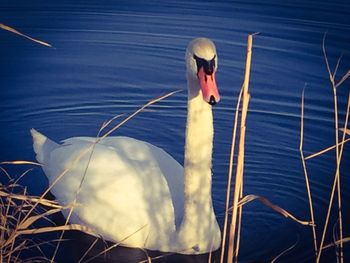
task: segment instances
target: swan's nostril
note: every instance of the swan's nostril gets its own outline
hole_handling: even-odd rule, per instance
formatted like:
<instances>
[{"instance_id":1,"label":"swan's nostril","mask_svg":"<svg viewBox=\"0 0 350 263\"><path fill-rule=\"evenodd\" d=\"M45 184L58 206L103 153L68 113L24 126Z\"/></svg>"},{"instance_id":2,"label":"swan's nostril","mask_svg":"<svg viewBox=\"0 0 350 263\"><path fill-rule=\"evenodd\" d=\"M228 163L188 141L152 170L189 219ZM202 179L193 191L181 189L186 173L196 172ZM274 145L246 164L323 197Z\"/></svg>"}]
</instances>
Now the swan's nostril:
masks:
<instances>
[{"instance_id":1,"label":"swan's nostril","mask_svg":"<svg viewBox=\"0 0 350 263\"><path fill-rule=\"evenodd\" d=\"M214 105L216 104L216 101L214 96L212 95L211 95L209 100L209 104L213 106Z\"/></svg>"}]
</instances>

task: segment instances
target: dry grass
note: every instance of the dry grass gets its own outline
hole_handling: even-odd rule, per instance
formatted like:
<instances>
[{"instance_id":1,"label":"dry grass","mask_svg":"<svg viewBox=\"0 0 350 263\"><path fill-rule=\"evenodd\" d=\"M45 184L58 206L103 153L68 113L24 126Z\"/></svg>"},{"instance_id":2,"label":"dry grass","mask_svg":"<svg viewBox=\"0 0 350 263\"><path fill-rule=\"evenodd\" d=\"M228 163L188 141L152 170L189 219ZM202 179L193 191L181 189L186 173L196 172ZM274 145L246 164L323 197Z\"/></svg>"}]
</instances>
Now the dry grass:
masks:
<instances>
[{"instance_id":1,"label":"dry grass","mask_svg":"<svg viewBox=\"0 0 350 263\"><path fill-rule=\"evenodd\" d=\"M23 254L30 251L41 256L24 260L22 262L44 261L48 261L40 246L47 245L47 244L37 241L28 235L40 230L34 226L36 222L44 220L50 224L52 224L47 217L51 214L61 211L62 207L54 201L44 199L39 202L41 206L28 216L27 215L34 202L38 202L38 198L28 195L26 188L18 184L12 180L6 185L2 184L0 186L0 200L1 204L0 209L0 215L1 219L0 226L0 254L1 262L20 262ZM48 208L48 206L51 210L42 209L43 207Z\"/></svg>"},{"instance_id":2,"label":"dry grass","mask_svg":"<svg viewBox=\"0 0 350 263\"><path fill-rule=\"evenodd\" d=\"M350 134L349 128L347 130L350 108L350 92L343 128L339 128L339 113L337 95L337 90L350 76L350 70L336 83L335 78L340 62L339 58L333 73L330 68L325 48L325 38L323 42L323 50L332 90L333 91L335 144L318 152L305 157L303 150L304 124L304 90L302 95L301 108L300 141L299 149L303 168L310 212L310 220L300 220L285 210L263 197L252 195L243 196L244 145L246 117L249 99L248 87L250 66L252 45L252 36L248 36L248 40L246 66L246 71L243 85L236 108L235 118L231 146L231 151L229 165L225 211L223 235L220 263L224 262L225 249L225 245L227 237L229 212L232 212L229 234L229 241L227 257L227 262L229 263L238 261L242 208L244 204L254 200L258 200L278 213L295 221L301 224L311 226L312 228L313 244L315 252L315 261L318 263L321 258L322 250L336 245L337 251L336 256L337 262L343 263L344 259L343 250L343 242L349 242L349 237L343 238L343 225L341 205L341 192L340 167L344 146L350 139L346 138L346 134ZM335 150L336 156L336 168L324 228L323 227L321 242L317 243L316 223L315 221L311 187L309 182L309 178L306 161L319 156L331 150ZM331 245L323 246L326 234L331 210L334 205L334 198L336 192L337 198L338 224L337 222L338 229L334 226L334 240ZM233 201L230 200L233 165L235 150L237 127L241 95L243 102L241 108L240 128L239 147L238 152L235 183L233 193ZM277 260L282 255L296 246L293 245L277 256L273 261ZM342 131L342 139L339 138L338 131Z\"/></svg>"},{"instance_id":3,"label":"dry grass","mask_svg":"<svg viewBox=\"0 0 350 263\"><path fill-rule=\"evenodd\" d=\"M267 199L263 197L252 195L243 196L244 155L245 136L246 126L246 121L250 96L249 91L249 83L251 63L253 43L253 35L249 35L248 38L247 45L246 68L242 87L236 108L233 132L232 136L231 147L227 185L226 202L223 235L220 263L224 262L225 246L227 235L227 230L228 215L231 211L231 221L229 231L229 240L227 256L227 262L237 262L238 258L240 241L240 234L243 205L254 200L259 200L260 202L286 217L290 218L299 223L305 225L310 225L314 226L313 222L305 221L298 219L290 213L278 206L274 204ZM233 167L233 163L235 151L236 137L238 122L240 122L238 149L236 173L235 183L233 193L233 199L231 207L230 205L230 196ZM242 99L241 111L239 111L240 105ZM240 119L239 118L239 112L241 112Z\"/></svg>"},{"instance_id":4,"label":"dry grass","mask_svg":"<svg viewBox=\"0 0 350 263\"><path fill-rule=\"evenodd\" d=\"M322 45L324 57L328 72L332 90L333 91L334 113L335 152L336 158L336 167L333 184L332 186L325 223L323 230L318 252L316 262L320 261L322 252L322 248L324 243L329 221L331 210L334 204L334 196L337 192L338 216L339 232L339 241L337 244L337 262L343 263L344 259L343 252L343 230L341 198L341 184L340 167L345 141L345 131L343 134L341 144L339 138L339 114L337 92L337 88L350 76L349 71L344 75L338 83L336 83L335 79L337 71L340 62L340 58L333 72L331 71L327 55L325 46L326 34L325 34ZM349 92L348 105L346 111L345 123L344 127L344 131L348 130L347 129L350 107L350 94Z\"/></svg>"}]
</instances>

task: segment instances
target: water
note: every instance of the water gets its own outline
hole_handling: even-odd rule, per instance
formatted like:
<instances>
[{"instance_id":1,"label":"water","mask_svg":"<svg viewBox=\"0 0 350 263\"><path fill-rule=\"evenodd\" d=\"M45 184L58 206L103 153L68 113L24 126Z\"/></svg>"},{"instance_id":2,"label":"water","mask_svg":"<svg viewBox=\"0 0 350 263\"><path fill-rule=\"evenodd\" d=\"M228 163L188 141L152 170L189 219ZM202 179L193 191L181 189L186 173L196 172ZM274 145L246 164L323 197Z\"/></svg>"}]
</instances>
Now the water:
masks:
<instances>
[{"instance_id":1,"label":"water","mask_svg":"<svg viewBox=\"0 0 350 263\"><path fill-rule=\"evenodd\" d=\"M219 57L219 71L216 77L223 100L214 108L215 124L213 198L218 221L222 223L226 180L234 109L242 81L245 62L246 38L249 33L260 32L254 39L252 71L250 85L251 101L249 107L246 142L245 193L263 196L305 221L309 216L308 202L299 151L300 107L301 94L305 84L305 126L304 149L307 155L334 144L333 99L322 52L322 37L327 32L326 46L332 68L336 66L337 59L343 54L336 79L340 79L350 67L350 10L348 1L286 1L279 3L272 1L186 1L89 1L89 5L82 1L55 1L4 1L0 4L1 22L54 45L53 49L46 48L4 31L0 31L1 78L0 109L1 134L0 147L0 160L34 160L29 129L34 127L57 141L77 135L95 136L101 124L106 120L118 114L132 112L151 99L167 92L179 89L184 90L137 116L117 131L116 135L126 135L147 141L164 149L182 163L186 108L184 52L188 42L194 37L205 36L215 40ZM244 206L240 262L268 261L298 241L296 247L280 259L280 262L310 262L313 252L310 228L298 225L256 202ZM334 173L334 150L307 163L313 197L318 236L322 231ZM344 149L342 168L342 181L344 236L349 236L350 204L349 173L350 153L348 144ZM35 169L22 180L32 194L40 194L48 184L40 169ZM349 88L349 80L338 90L340 121L342 127ZM126 249L114 256L115 262L138 257L141 253ZM182 260L207 261L202 257L179 258L175 256L166 258L175 262ZM328 249L324 254L324 262L335 261L334 250ZM18 175L28 167L6 167L13 176ZM61 252L64 262L72 260L70 253ZM345 246L346 260L350 259L349 242ZM333 210L330 227L336 222L336 214ZM331 242L331 230L326 242Z\"/></svg>"}]
</instances>

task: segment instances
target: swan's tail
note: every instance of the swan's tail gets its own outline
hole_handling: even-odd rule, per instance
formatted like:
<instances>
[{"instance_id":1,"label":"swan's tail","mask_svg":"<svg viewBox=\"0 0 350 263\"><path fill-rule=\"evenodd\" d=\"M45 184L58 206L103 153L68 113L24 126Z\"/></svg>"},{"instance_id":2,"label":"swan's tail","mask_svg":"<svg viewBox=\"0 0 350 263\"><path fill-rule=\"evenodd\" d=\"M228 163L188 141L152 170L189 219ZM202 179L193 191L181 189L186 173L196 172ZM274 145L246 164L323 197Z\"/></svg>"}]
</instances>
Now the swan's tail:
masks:
<instances>
[{"instance_id":1,"label":"swan's tail","mask_svg":"<svg viewBox=\"0 0 350 263\"><path fill-rule=\"evenodd\" d=\"M48 138L34 129L31 129L30 131L33 138L33 147L36 154L36 158L39 163L44 164L46 163L47 158L49 158L51 151L58 147L58 144Z\"/></svg>"}]
</instances>

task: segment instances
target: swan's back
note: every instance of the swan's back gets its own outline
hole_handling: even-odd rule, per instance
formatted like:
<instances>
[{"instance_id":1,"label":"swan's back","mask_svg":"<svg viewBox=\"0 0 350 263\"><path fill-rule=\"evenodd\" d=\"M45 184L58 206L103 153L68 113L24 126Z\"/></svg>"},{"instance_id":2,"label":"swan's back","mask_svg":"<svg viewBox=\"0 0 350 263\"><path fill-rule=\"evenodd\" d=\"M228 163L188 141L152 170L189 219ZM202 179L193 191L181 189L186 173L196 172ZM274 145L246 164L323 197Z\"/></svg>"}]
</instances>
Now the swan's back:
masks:
<instances>
[{"instance_id":1,"label":"swan's back","mask_svg":"<svg viewBox=\"0 0 350 263\"><path fill-rule=\"evenodd\" d=\"M95 138L83 137L70 138L64 141L62 145L56 144L49 140L38 140L46 137L33 130L34 146L38 161L43 161L43 168L51 184L63 171L67 171L51 190L61 204L67 205L77 198L78 205L75 209L70 222L83 224L89 226L105 238L116 242L121 241L126 245L142 247L158 250L165 246L170 246L171 238L176 230L175 223L178 227L183 217L183 167L162 149L145 142L126 137L110 137L102 140L93 147ZM39 158L45 155L45 159ZM123 239L131 235L127 240Z\"/></svg>"}]
</instances>

